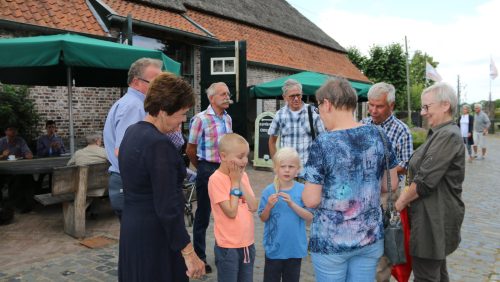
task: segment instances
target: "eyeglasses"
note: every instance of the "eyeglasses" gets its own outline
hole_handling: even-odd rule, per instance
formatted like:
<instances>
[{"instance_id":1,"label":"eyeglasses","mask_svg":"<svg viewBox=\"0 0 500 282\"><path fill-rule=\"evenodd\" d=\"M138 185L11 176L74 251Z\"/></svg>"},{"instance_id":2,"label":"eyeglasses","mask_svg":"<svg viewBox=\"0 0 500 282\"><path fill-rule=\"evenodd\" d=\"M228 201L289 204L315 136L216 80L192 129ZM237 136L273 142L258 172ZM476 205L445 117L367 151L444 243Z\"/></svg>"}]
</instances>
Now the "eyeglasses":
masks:
<instances>
[{"instance_id":1,"label":"eyeglasses","mask_svg":"<svg viewBox=\"0 0 500 282\"><path fill-rule=\"evenodd\" d=\"M429 109L430 105L436 104L434 103L428 103L430 104L423 105L421 106L421 110L427 112Z\"/></svg>"},{"instance_id":2,"label":"eyeglasses","mask_svg":"<svg viewBox=\"0 0 500 282\"><path fill-rule=\"evenodd\" d=\"M150 81L139 77L137 77L137 79L144 82L148 84L150 83Z\"/></svg>"},{"instance_id":3,"label":"eyeglasses","mask_svg":"<svg viewBox=\"0 0 500 282\"><path fill-rule=\"evenodd\" d=\"M232 97L231 93L229 92L223 92L217 95L222 96L226 96L230 98Z\"/></svg>"},{"instance_id":4,"label":"eyeglasses","mask_svg":"<svg viewBox=\"0 0 500 282\"><path fill-rule=\"evenodd\" d=\"M317 114L319 114L319 106L324 103L324 100L318 103L318 107L314 108L314 112Z\"/></svg>"},{"instance_id":5,"label":"eyeglasses","mask_svg":"<svg viewBox=\"0 0 500 282\"><path fill-rule=\"evenodd\" d=\"M295 100L296 98L300 99L302 95L303 94L294 94L286 96L291 100Z\"/></svg>"}]
</instances>

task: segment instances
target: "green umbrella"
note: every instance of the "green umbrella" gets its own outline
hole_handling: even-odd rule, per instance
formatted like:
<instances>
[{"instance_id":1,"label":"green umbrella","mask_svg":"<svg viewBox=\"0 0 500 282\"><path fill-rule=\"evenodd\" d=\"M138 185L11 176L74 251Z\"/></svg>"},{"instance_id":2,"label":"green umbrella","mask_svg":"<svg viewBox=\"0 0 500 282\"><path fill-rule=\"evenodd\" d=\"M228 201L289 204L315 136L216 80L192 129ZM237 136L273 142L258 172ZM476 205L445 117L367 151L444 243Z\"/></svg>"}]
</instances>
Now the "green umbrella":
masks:
<instances>
[{"instance_id":1,"label":"green umbrella","mask_svg":"<svg viewBox=\"0 0 500 282\"><path fill-rule=\"evenodd\" d=\"M294 79L302 84L303 91L303 95L308 96L314 96L317 89L327 81L331 77L327 75L314 72L302 72L296 74L284 77L268 82L257 85L250 88L250 94L256 98L264 98L262 99L279 97L283 94L281 89L287 79ZM371 86L371 84L353 81L349 81L356 92L360 101L366 101L368 91Z\"/></svg>"},{"instance_id":2,"label":"green umbrella","mask_svg":"<svg viewBox=\"0 0 500 282\"><path fill-rule=\"evenodd\" d=\"M70 140L70 150L74 153L74 138L72 106L72 91L73 81L75 86L114 87L127 87L127 74L131 64L139 58L146 57L158 59L163 61L165 70L169 71L179 76L180 71L180 64L171 59L158 50L153 50L96 39L73 34L56 35L0 39L0 83L12 84L58 86L68 85L68 96Z\"/></svg>"}]
</instances>

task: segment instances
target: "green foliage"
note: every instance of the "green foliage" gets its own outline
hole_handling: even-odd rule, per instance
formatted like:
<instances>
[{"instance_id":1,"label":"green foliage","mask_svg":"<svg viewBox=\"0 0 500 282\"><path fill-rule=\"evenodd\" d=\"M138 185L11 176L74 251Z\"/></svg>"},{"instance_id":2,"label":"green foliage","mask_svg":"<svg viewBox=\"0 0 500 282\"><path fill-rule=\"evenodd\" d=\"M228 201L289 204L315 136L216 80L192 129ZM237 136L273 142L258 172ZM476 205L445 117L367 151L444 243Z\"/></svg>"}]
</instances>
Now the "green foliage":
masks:
<instances>
[{"instance_id":1,"label":"green foliage","mask_svg":"<svg viewBox=\"0 0 500 282\"><path fill-rule=\"evenodd\" d=\"M383 47L375 45L370 48L368 57L364 57L359 50L354 47L348 48L348 57L373 83L382 82L392 83L396 89L396 109L405 110L407 97L406 90L406 57L402 47L400 44L393 43L393 44Z\"/></svg>"},{"instance_id":2,"label":"green foliage","mask_svg":"<svg viewBox=\"0 0 500 282\"><path fill-rule=\"evenodd\" d=\"M2 133L6 126L10 124L16 125L18 128L18 134L24 138L29 143L30 140L34 140L38 135L36 128L38 123L39 117L35 110L33 101L28 98L28 88L25 86L21 86L1 85L0 94L0 122Z\"/></svg>"},{"instance_id":3,"label":"green foliage","mask_svg":"<svg viewBox=\"0 0 500 282\"><path fill-rule=\"evenodd\" d=\"M350 61L359 69L363 71L364 71L365 66L367 61L368 61L368 58L362 55L360 51L355 47L352 46L347 49L348 53L347 55Z\"/></svg>"},{"instance_id":4,"label":"green foliage","mask_svg":"<svg viewBox=\"0 0 500 282\"><path fill-rule=\"evenodd\" d=\"M421 128L413 127L415 128L411 128L411 132L413 141L413 149L415 150L421 145L424 143L427 137L427 132L425 129Z\"/></svg>"}]
</instances>

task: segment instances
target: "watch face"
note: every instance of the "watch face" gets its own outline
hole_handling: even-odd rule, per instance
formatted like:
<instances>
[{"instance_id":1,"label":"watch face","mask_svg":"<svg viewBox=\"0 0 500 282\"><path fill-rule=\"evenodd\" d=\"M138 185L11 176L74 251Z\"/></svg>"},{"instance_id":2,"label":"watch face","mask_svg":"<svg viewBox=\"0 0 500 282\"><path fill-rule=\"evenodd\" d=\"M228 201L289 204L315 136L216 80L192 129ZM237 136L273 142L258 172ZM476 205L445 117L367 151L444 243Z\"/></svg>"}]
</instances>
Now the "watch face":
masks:
<instances>
[{"instance_id":1,"label":"watch face","mask_svg":"<svg viewBox=\"0 0 500 282\"><path fill-rule=\"evenodd\" d=\"M231 192L232 195L240 197L242 196L242 191L238 189L232 189Z\"/></svg>"}]
</instances>

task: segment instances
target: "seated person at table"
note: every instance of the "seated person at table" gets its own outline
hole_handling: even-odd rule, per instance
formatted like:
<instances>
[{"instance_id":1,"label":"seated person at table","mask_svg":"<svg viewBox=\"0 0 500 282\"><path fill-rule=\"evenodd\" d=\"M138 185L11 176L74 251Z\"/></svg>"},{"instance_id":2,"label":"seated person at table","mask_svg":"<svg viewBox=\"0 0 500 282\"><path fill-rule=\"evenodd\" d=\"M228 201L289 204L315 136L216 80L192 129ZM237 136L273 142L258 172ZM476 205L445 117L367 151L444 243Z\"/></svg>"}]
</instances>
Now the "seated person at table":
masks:
<instances>
[{"instance_id":1,"label":"seated person at table","mask_svg":"<svg viewBox=\"0 0 500 282\"><path fill-rule=\"evenodd\" d=\"M65 152L64 144L63 143L61 137L57 136L56 133L57 130L55 122L52 120L46 120L46 126L47 134L39 137L37 144L37 157L44 157L59 156Z\"/></svg>"},{"instance_id":2,"label":"seated person at table","mask_svg":"<svg viewBox=\"0 0 500 282\"><path fill-rule=\"evenodd\" d=\"M23 213L31 211L34 205L33 196L33 179L31 175L10 175L4 176L0 180L0 186L6 183L8 187L8 200L4 206L16 206ZM27 144L23 138L17 136L17 127L13 125L6 126L5 137L0 138L0 151L2 152L0 159L5 160L7 159L9 155L14 155L18 158L32 159L33 155Z\"/></svg>"},{"instance_id":3,"label":"seated person at table","mask_svg":"<svg viewBox=\"0 0 500 282\"><path fill-rule=\"evenodd\" d=\"M9 155L15 155L17 159L21 157L23 158L30 159L34 157L26 142L23 138L17 136L17 126L11 125L6 127L5 133L5 137L0 138L0 150L2 153L0 157L1 160L6 160Z\"/></svg>"},{"instance_id":4,"label":"seated person at table","mask_svg":"<svg viewBox=\"0 0 500 282\"><path fill-rule=\"evenodd\" d=\"M88 145L84 148L77 151L75 153L69 161L67 165L75 165L79 166L93 163L106 162L107 160L107 156L104 148L101 147L102 143L102 136L101 132L95 132L86 136L86 140Z\"/></svg>"}]
</instances>

